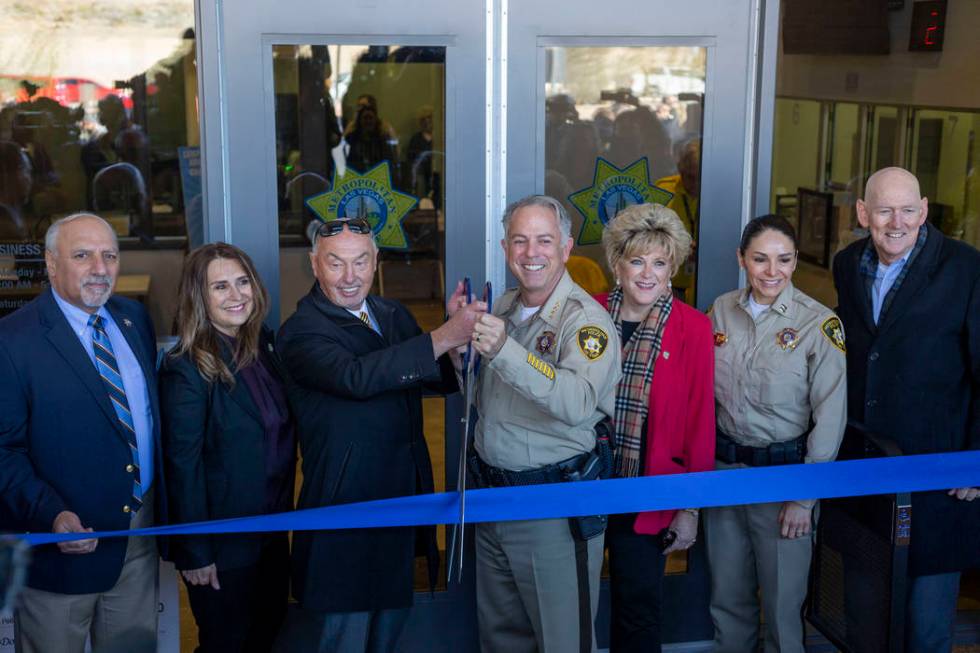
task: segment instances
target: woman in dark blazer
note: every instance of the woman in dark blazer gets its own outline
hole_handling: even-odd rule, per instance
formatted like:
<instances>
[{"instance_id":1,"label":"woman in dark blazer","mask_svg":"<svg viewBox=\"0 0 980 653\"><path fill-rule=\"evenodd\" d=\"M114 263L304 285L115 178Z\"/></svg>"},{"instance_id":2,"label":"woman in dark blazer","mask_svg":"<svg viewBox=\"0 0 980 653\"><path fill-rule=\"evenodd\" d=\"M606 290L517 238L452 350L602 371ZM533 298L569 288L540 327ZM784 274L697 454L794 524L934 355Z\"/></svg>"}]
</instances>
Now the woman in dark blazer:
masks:
<instances>
[{"instance_id":1,"label":"woman in dark blazer","mask_svg":"<svg viewBox=\"0 0 980 653\"><path fill-rule=\"evenodd\" d=\"M269 299L249 257L236 247L219 242L199 247L186 258L181 280L175 324L179 342L163 364L160 379L163 449L172 522L184 523L292 510L296 453L294 429L284 390L284 377L270 331L263 326ZM287 535L281 533L180 537L172 543L171 556L186 581L190 605L199 629L199 652L269 651L286 613L289 568Z\"/></svg>"}]
</instances>

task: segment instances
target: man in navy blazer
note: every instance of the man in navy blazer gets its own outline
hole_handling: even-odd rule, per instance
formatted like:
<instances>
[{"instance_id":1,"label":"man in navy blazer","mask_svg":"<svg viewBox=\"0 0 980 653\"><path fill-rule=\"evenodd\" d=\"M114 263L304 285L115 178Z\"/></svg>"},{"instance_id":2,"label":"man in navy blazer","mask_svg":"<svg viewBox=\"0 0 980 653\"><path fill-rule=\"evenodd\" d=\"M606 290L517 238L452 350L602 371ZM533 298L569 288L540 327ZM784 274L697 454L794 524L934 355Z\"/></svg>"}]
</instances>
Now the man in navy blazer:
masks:
<instances>
[{"instance_id":1,"label":"man in navy blazer","mask_svg":"<svg viewBox=\"0 0 980 653\"><path fill-rule=\"evenodd\" d=\"M96 215L75 214L55 222L45 235L46 261L51 287L22 309L0 320L0 512L5 522L0 529L51 532L122 530L147 526L165 517L156 380L154 331L145 310L134 301L111 296L119 269L118 241L110 225ZM157 550L153 537L78 540L35 549L27 585L14 619L18 653L82 652L89 635L95 650L155 650Z\"/></svg>"},{"instance_id":2,"label":"man in navy blazer","mask_svg":"<svg viewBox=\"0 0 980 653\"><path fill-rule=\"evenodd\" d=\"M833 264L839 304L838 312L846 331L848 403L849 417L872 432L894 439L904 454L944 453L980 448L980 253L965 243L947 237L927 222L928 204L914 175L901 168L885 168L872 175L856 208L859 222L870 235L839 252ZM908 651L950 651L960 572L980 563L980 504L977 487L913 493L905 640ZM858 638L868 614L857 591L852 593Z\"/></svg>"}]
</instances>

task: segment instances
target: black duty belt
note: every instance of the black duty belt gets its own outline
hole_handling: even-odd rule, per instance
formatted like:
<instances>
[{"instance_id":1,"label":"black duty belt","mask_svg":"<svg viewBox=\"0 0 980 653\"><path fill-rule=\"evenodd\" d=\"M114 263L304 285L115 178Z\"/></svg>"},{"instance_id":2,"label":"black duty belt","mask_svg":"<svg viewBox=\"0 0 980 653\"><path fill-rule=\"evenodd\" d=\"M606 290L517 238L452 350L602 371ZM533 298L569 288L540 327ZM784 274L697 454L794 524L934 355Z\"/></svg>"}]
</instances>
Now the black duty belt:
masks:
<instances>
[{"instance_id":1,"label":"black duty belt","mask_svg":"<svg viewBox=\"0 0 980 653\"><path fill-rule=\"evenodd\" d=\"M806 440L809 433L805 433L795 439L783 442L773 443L766 447L753 447L740 444L719 429L716 432L716 459L729 464L739 463L757 467L800 463L804 462L806 451Z\"/></svg>"},{"instance_id":2,"label":"black duty belt","mask_svg":"<svg viewBox=\"0 0 980 653\"><path fill-rule=\"evenodd\" d=\"M586 452L556 463L533 469L522 471L511 471L487 464L473 451L469 457L470 470L480 487L502 487L546 484L598 478L601 466L601 461L594 451Z\"/></svg>"}]
</instances>

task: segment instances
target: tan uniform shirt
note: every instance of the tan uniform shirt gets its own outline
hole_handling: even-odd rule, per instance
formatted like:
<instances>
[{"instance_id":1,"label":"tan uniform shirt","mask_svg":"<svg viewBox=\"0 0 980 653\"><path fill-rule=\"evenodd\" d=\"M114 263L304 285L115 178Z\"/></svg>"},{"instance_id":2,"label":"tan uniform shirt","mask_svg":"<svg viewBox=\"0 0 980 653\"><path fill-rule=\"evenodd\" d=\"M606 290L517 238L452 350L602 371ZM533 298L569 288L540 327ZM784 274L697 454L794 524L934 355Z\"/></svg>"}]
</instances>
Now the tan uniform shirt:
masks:
<instances>
[{"instance_id":1,"label":"tan uniform shirt","mask_svg":"<svg viewBox=\"0 0 980 653\"><path fill-rule=\"evenodd\" d=\"M725 293L714 302L710 315L715 333L715 382L716 416L718 427L740 444L759 447L796 438L809 429L812 415L813 427L808 437L805 462L827 462L836 457L846 423L846 387L844 334L840 321L832 311L789 284L770 307L753 320L748 303L748 288Z\"/></svg>"},{"instance_id":2,"label":"tan uniform shirt","mask_svg":"<svg viewBox=\"0 0 980 653\"><path fill-rule=\"evenodd\" d=\"M484 360L478 376L475 399L480 418L475 428L475 448L487 464L513 471L520 471L542 467L595 449L594 425L604 417L613 415L616 385L621 375L620 348L617 333L607 311L574 282L566 271L550 297L533 316L522 322L518 290L508 290L493 306L493 313L505 320L508 337L500 351L488 364Z\"/></svg>"}]
</instances>

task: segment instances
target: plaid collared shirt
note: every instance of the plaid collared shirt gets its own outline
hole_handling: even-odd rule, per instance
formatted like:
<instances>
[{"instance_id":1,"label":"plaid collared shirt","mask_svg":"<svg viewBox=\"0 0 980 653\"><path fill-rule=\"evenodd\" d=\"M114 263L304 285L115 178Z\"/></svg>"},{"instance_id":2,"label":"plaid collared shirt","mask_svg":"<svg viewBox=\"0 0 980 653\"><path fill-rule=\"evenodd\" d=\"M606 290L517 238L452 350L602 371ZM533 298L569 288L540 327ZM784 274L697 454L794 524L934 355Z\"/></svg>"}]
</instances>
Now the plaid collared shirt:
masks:
<instances>
[{"instance_id":1,"label":"plaid collared shirt","mask_svg":"<svg viewBox=\"0 0 980 653\"><path fill-rule=\"evenodd\" d=\"M924 223L919 229L917 240L897 277L884 298L877 323L887 312L889 307L919 252L923 249L926 242L928 230ZM865 285L869 300L872 301L873 288L877 275L879 259L872 239L869 237L861 257L858 270L864 279Z\"/></svg>"}]
</instances>

